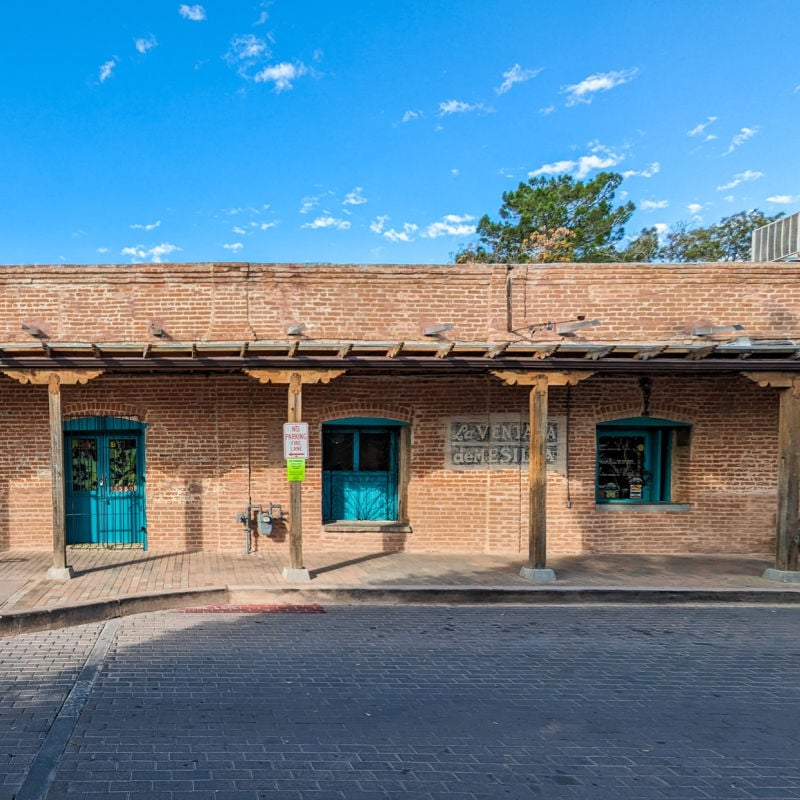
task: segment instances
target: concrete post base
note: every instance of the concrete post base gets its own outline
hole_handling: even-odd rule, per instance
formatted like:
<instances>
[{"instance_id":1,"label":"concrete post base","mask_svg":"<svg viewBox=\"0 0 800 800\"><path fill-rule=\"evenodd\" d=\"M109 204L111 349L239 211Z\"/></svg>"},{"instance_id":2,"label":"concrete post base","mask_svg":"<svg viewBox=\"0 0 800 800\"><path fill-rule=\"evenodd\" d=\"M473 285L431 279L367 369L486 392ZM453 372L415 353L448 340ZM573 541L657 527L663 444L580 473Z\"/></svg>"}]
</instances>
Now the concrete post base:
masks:
<instances>
[{"instance_id":1,"label":"concrete post base","mask_svg":"<svg viewBox=\"0 0 800 800\"><path fill-rule=\"evenodd\" d=\"M52 567L47 570L47 578L51 580L68 580L73 578L74 576L73 570L71 566L67 566L63 568Z\"/></svg>"},{"instance_id":2,"label":"concrete post base","mask_svg":"<svg viewBox=\"0 0 800 800\"><path fill-rule=\"evenodd\" d=\"M800 571L788 570L781 570L774 568L767 568L763 574L762 577L768 580L776 581L784 583L800 583Z\"/></svg>"},{"instance_id":3,"label":"concrete post base","mask_svg":"<svg viewBox=\"0 0 800 800\"><path fill-rule=\"evenodd\" d=\"M285 567L283 570L283 576L286 580L299 582L310 581L311 579L309 571L305 568L295 568Z\"/></svg>"},{"instance_id":4,"label":"concrete post base","mask_svg":"<svg viewBox=\"0 0 800 800\"><path fill-rule=\"evenodd\" d=\"M547 568L539 568L523 567L520 571L520 576L534 582L552 582L556 581L556 576L554 570Z\"/></svg>"}]
</instances>

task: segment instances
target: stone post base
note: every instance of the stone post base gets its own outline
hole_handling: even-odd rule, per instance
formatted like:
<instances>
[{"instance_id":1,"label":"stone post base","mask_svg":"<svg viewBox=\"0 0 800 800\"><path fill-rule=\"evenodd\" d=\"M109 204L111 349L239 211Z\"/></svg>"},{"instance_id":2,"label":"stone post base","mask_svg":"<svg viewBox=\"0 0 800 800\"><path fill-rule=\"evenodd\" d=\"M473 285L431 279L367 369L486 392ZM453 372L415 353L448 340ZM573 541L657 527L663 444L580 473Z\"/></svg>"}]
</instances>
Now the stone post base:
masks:
<instances>
[{"instance_id":1,"label":"stone post base","mask_svg":"<svg viewBox=\"0 0 800 800\"><path fill-rule=\"evenodd\" d=\"M800 583L800 571L781 570L774 568L767 568L763 574L762 577L768 580L776 581L784 583Z\"/></svg>"},{"instance_id":2,"label":"stone post base","mask_svg":"<svg viewBox=\"0 0 800 800\"><path fill-rule=\"evenodd\" d=\"M534 582L552 582L556 581L556 576L554 570L547 568L538 568L523 567L520 571L520 576Z\"/></svg>"},{"instance_id":3,"label":"stone post base","mask_svg":"<svg viewBox=\"0 0 800 800\"><path fill-rule=\"evenodd\" d=\"M47 578L51 580L68 580L74 577L72 566L67 566L63 568L52 567L47 570Z\"/></svg>"},{"instance_id":4,"label":"stone post base","mask_svg":"<svg viewBox=\"0 0 800 800\"><path fill-rule=\"evenodd\" d=\"M285 567L283 570L283 576L286 580L299 582L310 581L311 579L309 571L305 568L295 568Z\"/></svg>"}]
</instances>

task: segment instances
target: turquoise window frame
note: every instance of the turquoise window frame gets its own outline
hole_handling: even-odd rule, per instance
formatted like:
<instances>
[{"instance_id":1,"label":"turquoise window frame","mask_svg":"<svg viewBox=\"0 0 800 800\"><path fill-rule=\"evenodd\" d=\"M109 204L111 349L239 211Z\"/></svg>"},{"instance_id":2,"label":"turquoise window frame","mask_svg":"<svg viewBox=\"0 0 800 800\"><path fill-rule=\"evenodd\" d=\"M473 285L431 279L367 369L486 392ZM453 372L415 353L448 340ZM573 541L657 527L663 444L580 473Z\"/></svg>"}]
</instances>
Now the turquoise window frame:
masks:
<instances>
[{"instance_id":1,"label":"turquoise window frame","mask_svg":"<svg viewBox=\"0 0 800 800\"><path fill-rule=\"evenodd\" d=\"M675 430L691 428L688 424L660 418L639 417L607 421L596 425L596 437L595 500L601 504L621 504L625 505L671 503L671 470L673 442ZM618 462L628 464L636 460L635 452L642 446L642 460L630 474L643 478L638 496L614 497L605 478L609 473L610 462L603 460L603 449L600 444L604 438L618 438L624 442L628 451L626 459ZM631 491L634 480L625 488L624 477L618 482L620 495Z\"/></svg>"},{"instance_id":2,"label":"turquoise window frame","mask_svg":"<svg viewBox=\"0 0 800 800\"><path fill-rule=\"evenodd\" d=\"M400 433L405 423L385 418L354 417L326 421L322 426L323 469L322 474L322 516L324 524L341 521L397 521L399 517L400 498L399 471ZM359 440L361 433L386 432L390 437L389 470L376 472L361 472ZM325 470L325 440L327 431L335 431L353 434L352 470ZM378 484L385 481L383 499L378 505L386 510L386 514L377 516L359 505L345 502L348 511L339 516L333 512L342 509L342 491L352 499L362 493L371 493L367 484L377 479ZM380 490L372 488L373 498L380 495ZM369 501L365 508L371 507Z\"/></svg>"}]
</instances>

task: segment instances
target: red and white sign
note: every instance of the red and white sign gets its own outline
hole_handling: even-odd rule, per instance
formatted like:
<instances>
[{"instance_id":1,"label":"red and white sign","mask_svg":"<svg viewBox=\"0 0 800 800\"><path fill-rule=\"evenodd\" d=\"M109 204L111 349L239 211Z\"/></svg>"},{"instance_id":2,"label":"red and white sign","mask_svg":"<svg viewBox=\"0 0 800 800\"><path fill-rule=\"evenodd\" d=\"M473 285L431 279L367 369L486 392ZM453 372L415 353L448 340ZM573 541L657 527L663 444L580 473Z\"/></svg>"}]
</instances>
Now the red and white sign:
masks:
<instances>
[{"instance_id":1,"label":"red and white sign","mask_svg":"<svg viewBox=\"0 0 800 800\"><path fill-rule=\"evenodd\" d=\"M308 423L302 422L295 423L284 423L283 429L284 437L284 459L308 459L308 446L309 440Z\"/></svg>"}]
</instances>

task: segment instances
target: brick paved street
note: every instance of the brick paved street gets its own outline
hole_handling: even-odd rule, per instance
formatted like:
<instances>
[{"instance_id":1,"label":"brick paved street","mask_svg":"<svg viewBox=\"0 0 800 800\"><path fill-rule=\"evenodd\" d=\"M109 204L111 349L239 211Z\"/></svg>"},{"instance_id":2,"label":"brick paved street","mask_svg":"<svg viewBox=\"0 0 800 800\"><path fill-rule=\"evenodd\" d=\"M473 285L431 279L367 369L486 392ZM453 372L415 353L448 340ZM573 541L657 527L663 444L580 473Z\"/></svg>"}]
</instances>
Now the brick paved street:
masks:
<instances>
[{"instance_id":1,"label":"brick paved street","mask_svg":"<svg viewBox=\"0 0 800 800\"><path fill-rule=\"evenodd\" d=\"M400 797L418 800L488 800L492 798L690 799L800 798L800 609L785 607L577 607L408 607L330 606L325 613L152 613L107 623L115 633L50 786L48 798L139 800L367 799ZM19 788L40 740L105 625L96 624L0 640L2 779L0 800L8 800Z\"/></svg>"}]
</instances>

